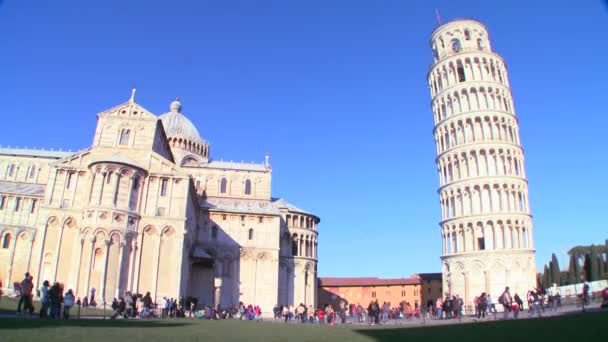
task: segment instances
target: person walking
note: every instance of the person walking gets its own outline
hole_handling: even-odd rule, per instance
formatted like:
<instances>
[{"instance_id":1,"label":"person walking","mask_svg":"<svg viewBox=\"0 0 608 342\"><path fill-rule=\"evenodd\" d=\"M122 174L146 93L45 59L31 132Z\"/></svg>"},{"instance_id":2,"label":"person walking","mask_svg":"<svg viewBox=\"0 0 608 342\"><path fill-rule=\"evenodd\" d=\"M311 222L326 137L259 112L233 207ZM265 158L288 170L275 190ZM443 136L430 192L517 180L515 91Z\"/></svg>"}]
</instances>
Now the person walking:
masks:
<instances>
[{"instance_id":1,"label":"person walking","mask_svg":"<svg viewBox=\"0 0 608 342\"><path fill-rule=\"evenodd\" d=\"M504 317L503 317L505 320L508 319L512 306L512 298L509 291L509 287L507 286L504 291L499 298L499 302L503 305L504 313Z\"/></svg>"},{"instance_id":2,"label":"person walking","mask_svg":"<svg viewBox=\"0 0 608 342\"><path fill-rule=\"evenodd\" d=\"M20 315L22 306L24 311L25 312L29 311L30 315L34 313L34 308L32 302L32 296L33 284L32 277L28 271L25 275L23 280L20 285L20 296L17 308L17 315Z\"/></svg>"},{"instance_id":3,"label":"person walking","mask_svg":"<svg viewBox=\"0 0 608 342\"><path fill-rule=\"evenodd\" d=\"M541 318L540 300L539 290L531 290L530 293L532 308L530 313L530 317L534 316L536 313Z\"/></svg>"}]
</instances>

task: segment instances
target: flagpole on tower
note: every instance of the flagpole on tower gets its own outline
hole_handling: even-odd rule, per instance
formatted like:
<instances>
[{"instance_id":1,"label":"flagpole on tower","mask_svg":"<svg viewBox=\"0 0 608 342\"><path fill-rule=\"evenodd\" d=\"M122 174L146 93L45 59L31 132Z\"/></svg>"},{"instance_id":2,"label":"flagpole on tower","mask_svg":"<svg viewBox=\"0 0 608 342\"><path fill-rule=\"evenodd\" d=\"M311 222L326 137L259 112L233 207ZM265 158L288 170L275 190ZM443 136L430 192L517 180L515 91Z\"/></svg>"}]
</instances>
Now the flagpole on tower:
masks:
<instances>
[{"instance_id":1,"label":"flagpole on tower","mask_svg":"<svg viewBox=\"0 0 608 342\"><path fill-rule=\"evenodd\" d=\"M439 12L440 11L436 8L435 7L435 12L438 24L439 25L441 25L441 18Z\"/></svg>"}]
</instances>

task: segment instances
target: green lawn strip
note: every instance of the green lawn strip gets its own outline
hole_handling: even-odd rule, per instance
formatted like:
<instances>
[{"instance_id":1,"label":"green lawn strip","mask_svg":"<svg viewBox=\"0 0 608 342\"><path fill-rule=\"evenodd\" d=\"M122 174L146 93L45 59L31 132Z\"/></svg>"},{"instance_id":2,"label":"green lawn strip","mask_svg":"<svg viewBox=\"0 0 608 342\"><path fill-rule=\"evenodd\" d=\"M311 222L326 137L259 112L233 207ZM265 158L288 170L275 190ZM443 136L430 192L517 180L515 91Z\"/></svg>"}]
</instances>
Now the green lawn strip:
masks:
<instances>
[{"instance_id":1,"label":"green lawn strip","mask_svg":"<svg viewBox=\"0 0 608 342\"><path fill-rule=\"evenodd\" d=\"M524 319L504 321L488 321L480 323L465 323L448 325L415 327L346 325L333 327L317 325L287 324L275 322L259 322L228 320L212 321L192 319L144 320L53 320L45 320L21 318L12 318L0 319L0 341L37 341L42 340L46 342L65 341L105 342L132 341L262 341L402 341L464 341L471 342L482 341L486 342L515 341L608 341L608 312L594 312L596 313L575 314L537 319Z\"/></svg>"}]
</instances>

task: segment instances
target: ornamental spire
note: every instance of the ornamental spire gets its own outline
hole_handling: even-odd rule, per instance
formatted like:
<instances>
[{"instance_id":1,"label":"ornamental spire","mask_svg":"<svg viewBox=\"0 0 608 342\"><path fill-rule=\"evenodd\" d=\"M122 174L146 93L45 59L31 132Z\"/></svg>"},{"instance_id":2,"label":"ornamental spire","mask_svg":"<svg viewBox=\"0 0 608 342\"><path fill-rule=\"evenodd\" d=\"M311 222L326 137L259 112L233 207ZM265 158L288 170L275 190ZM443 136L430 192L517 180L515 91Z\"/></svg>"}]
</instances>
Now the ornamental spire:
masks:
<instances>
[{"instance_id":1,"label":"ornamental spire","mask_svg":"<svg viewBox=\"0 0 608 342\"><path fill-rule=\"evenodd\" d=\"M133 88L132 91L132 93L129 101L133 103L134 103L135 96L136 90L136 88Z\"/></svg>"}]
</instances>

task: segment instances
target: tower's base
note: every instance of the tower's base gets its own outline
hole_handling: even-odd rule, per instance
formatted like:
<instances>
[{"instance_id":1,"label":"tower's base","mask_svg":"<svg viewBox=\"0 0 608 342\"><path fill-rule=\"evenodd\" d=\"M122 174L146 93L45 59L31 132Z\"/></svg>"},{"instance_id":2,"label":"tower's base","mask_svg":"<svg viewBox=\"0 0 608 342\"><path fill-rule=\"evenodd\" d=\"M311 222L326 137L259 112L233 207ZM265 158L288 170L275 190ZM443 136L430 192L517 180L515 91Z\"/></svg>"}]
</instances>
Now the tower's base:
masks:
<instances>
[{"instance_id":1,"label":"tower's base","mask_svg":"<svg viewBox=\"0 0 608 342\"><path fill-rule=\"evenodd\" d=\"M523 249L521 250L497 250L473 252L442 256L443 292L452 296L457 295L463 298L465 308L474 308L474 298L484 292L491 295L493 304L498 304L498 298L508 285L512 297L517 293L526 303L526 293L536 287L536 276L535 251L531 249Z\"/></svg>"}]
</instances>

